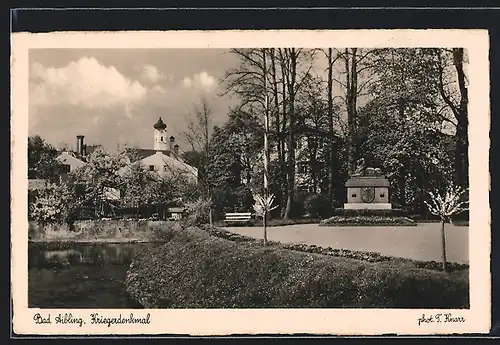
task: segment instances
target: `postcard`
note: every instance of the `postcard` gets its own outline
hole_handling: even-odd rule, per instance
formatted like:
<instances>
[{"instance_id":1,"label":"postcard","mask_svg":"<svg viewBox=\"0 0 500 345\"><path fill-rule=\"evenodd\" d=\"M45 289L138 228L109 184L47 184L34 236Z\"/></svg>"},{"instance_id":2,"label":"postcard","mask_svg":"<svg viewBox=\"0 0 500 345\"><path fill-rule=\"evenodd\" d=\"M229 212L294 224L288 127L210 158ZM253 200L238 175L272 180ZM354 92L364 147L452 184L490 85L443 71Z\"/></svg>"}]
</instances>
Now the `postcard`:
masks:
<instances>
[{"instance_id":1,"label":"postcard","mask_svg":"<svg viewBox=\"0 0 500 345\"><path fill-rule=\"evenodd\" d=\"M487 30L367 30L156 31L12 33L11 78L11 211L13 331L17 334L44 335L190 335L199 336L271 334L352 335L415 335L489 333L491 316L489 170L489 39Z\"/></svg>"}]
</instances>

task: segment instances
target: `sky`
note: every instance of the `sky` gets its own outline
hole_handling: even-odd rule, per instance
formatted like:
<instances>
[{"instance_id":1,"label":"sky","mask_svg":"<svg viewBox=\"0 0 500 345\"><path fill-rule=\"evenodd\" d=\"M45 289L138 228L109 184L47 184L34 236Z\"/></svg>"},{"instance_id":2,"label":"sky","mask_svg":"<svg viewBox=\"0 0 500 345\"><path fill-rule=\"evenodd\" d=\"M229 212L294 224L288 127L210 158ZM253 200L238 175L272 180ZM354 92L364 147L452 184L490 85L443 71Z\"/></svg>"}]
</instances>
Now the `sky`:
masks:
<instances>
[{"instance_id":1,"label":"sky","mask_svg":"<svg viewBox=\"0 0 500 345\"><path fill-rule=\"evenodd\" d=\"M65 148L76 149L76 135L84 135L86 145L100 144L110 151L119 147L153 148L153 126L160 116L167 126L167 136L174 136L182 151L189 150L189 145L182 140L182 133L186 128L189 115L204 97L208 101L212 111L214 126L226 122L230 108L238 104L239 100L233 95L221 96L225 89L221 83L227 69L239 67L239 58L225 49L72 49L31 49L29 55L29 97L28 134L40 136L58 149ZM312 73L325 78L327 64L324 54L318 53L314 61ZM334 95L342 95L344 90L335 82ZM344 66L340 65L340 70L333 72L337 78L342 79L340 71ZM358 105L363 103L360 97Z\"/></svg>"},{"instance_id":2,"label":"sky","mask_svg":"<svg viewBox=\"0 0 500 345\"><path fill-rule=\"evenodd\" d=\"M229 108L238 102L233 96L221 96L223 89L220 83L226 69L238 66L238 59L227 50L211 49L31 49L29 56L30 71L29 78L29 135L39 135L57 148L64 146L75 149L77 135L84 135L86 145L100 144L109 149L114 149L119 145L144 148L153 148L153 126L161 115L167 126L167 135L176 137L179 145L187 147L181 140L181 134L186 125L186 116L202 98L207 98L213 111L214 124L221 124L226 120Z\"/></svg>"}]
</instances>

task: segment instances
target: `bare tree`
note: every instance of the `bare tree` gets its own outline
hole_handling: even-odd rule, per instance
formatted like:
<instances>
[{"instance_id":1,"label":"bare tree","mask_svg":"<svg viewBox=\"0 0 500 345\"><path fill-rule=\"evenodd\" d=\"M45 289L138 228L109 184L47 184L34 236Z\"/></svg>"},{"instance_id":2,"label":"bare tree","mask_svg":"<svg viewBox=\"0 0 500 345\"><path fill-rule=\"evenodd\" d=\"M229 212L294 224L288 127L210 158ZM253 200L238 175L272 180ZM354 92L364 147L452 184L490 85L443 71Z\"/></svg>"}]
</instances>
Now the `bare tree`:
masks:
<instances>
[{"instance_id":1,"label":"bare tree","mask_svg":"<svg viewBox=\"0 0 500 345\"><path fill-rule=\"evenodd\" d=\"M277 50L279 53L284 84L284 94L286 94L286 100L285 105L287 110L288 122L286 146L287 150L287 199L284 218L290 218L292 215L292 206L294 199L296 158L295 155L296 107L296 99L298 94L310 78L310 72L315 54L315 50L309 50L298 48L286 48Z\"/></svg>"},{"instance_id":2,"label":"bare tree","mask_svg":"<svg viewBox=\"0 0 500 345\"><path fill-rule=\"evenodd\" d=\"M213 124L213 116L211 107L207 99L203 97L199 104L195 104L192 111L191 111L186 119L186 130L181 133L182 138L190 145L192 150L195 151L207 153L208 149L210 136Z\"/></svg>"},{"instance_id":3,"label":"bare tree","mask_svg":"<svg viewBox=\"0 0 500 345\"><path fill-rule=\"evenodd\" d=\"M338 167L335 165L336 159L336 143L334 139L335 132L334 125L334 112L333 110L334 106L333 102L334 98L333 89L333 70L334 64L340 56L338 53L334 58L333 49L329 47L325 53L327 60L328 65L327 69L328 73L327 84L327 91L328 113L328 127L330 136L329 155L330 160L329 169L329 177L328 192L330 200L334 200L334 184L335 174Z\"/></svg>"},{"instance_id":4,"label":"bare tree","mask_svg":"<svg viewBox=\"0 0 500 345\"><path fill-rule=\"evenodd\" d=\"M348 167L349 173L355 169L355 165L357 153L357 134L356 125L357 119L358 99L365 94L368 87L373 81L375 74L368 76L364 72L369 70L372 66L370 58L377 49L346 48L342 50L336 49L336 55L335 59L329 58L332 67L336 60L342 63L341 70L341 75L344 75L344 79L335 77L329 74L328 78L337 83L344 91L344 96L338 96L344 100L347 117L347 139Z\"/></svg>"},{"instance_id":5,"label":"bare tree","mask_svg":"<svg viewBox=\"0 0 500 345\"><path fill-rule=\"evenodd\" d=\"M274 124L270 124L269 129L275 129L274 137L279 160L282 165L280 170L286 172L286 180L284 192L286 199L286 206L284 212L284 217L291 217L291 208L294 196L295 164L295 136L296 114L295 105L297 95L308 78L313 63L314 50L295 48L284 48L272 49L256 48L254 49L232 49L231 52L240 58L240 65L236 68L228 70L223 81L226 85L226 93L232 92L241 98L241 107L248 107L261 113L273 114Z\"/></svg>"},{"instance_id":6,"label":"bare tree","mask_svg":"<svg viewBox=\"0 0 500 345\"><path fill-rule=\"evenodd\" d=\"M468 95L467 80L464 68L465 54L463 48L454 48L451 50L441 49L437 51L438 57L438 74L439 72L438 85L439 91L445 104L449 107L454 117L454 121L451 121L455 128L456 137L455 158L455 177L456 183L462 187L468 186ZM451 72L447 65L451 62L455 72Z\"/></svg>"},{"instance_id":7,"label":"bare tree","mask_svg":"<svg viewBox=\"0 0 500 345\"><path fill-rule=\"evenodd\" d=\"M211 107L207 99L203 97L199 104L195 104L192 113L191 111L186 119L187 129L181 134L183 139L190 145L193 151L201 152L203 157L200 164L205 168L209 166L210 162L210 141L213 125L213 116ZM207 177L206 171L204 176L199 176L206 188L206 194L210 201L209 215L210 225L213 221L212 214L212 205L211 194L212 190L210 181ZM199 174L201 169L197 166Z\"/></svg>"}]
</instances>

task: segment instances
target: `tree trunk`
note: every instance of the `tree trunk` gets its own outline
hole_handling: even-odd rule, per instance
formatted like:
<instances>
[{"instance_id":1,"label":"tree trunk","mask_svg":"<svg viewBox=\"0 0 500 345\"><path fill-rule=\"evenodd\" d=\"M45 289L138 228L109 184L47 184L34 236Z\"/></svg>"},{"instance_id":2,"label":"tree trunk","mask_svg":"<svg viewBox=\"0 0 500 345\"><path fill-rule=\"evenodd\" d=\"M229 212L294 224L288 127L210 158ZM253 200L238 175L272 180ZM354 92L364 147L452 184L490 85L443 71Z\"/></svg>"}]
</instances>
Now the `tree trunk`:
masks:
<instances>
[{"instance_id":1,"label":"tree trunk","mask_svg":"<svg viewBox=\"0 0 500 345\"><path fill-rule=\"evenodd\" d=\"M348 170L350 174L354 172L356 163L356 128L355 124L356 110L356 95L357 81L354 79L357 78L357 74L355 60L356 48L352 48L352 60L350 57L349 49L345 48L345 60L346 82L346 101L348 125Z\"/></svg>"},{"instance_id":2,"label":"tree trunk","mask_svg":"<svg viewBox=\"0 0 500 345\"><path fill-rule=\"evenodd\" d=\"M350 97L351 95L350 101L351 105L350 105L352 116L351 114L352 130L352 142L353 158L352 162L355 163L359 155L359 144L357 138L357 123L356 125L357 117L357 106L358 86L357 57L357 48L352 48L351 76L351 82L350 84L351 88Z\"/></svg>"},{"instance_id":3,"label":"tree trunk","mask_svg":"<svg viewBox=\"0 0 500 345\"><path fill-rule=\"evenodd\" d=\"M455 114L457 121L456 133L457 141L456 139L455 161L456 183L466 189L468 185L468 92L465 79L465 75L463 67L464 56L464 52L463 48L455 48L453 51L453 60L457 75L460 93L460 101Z\"/></svg>"},{"instance_id":4,"label":"tree trunk","mask_svg":"<svg viewBox=\"0 0 500 345\"><path fill-rule=\"evenodd\" d=\"M268 162L269 160L268 143L269 119L268 108L267 78L266 59L266 49L263 49L263 77L264 99L264 117L265 115L264 124L265 129L264 134L264 195L264 199L266 203L264 209L263 219L264 237L264 246L268 245L267 244L267 227L268 207L267 202L269 193L268 190Z\"/></svg>"},{"instance_id":5,"label":"tree trunk","mask_svg":"<svg viewBox=\"0 0 500 345\"><path fill-rule=\"evenodd\" d=\"M274 100L275 114L276 145L278 156L279 168L279 172L276 177L277 177L279 187L277 191L276 198L280 209L282 208L283 200L284 200L283 195L282 187L284 183L283 178L284 158L282 146L282 140L280 114L279 99L278 88L278 84L276 76L276 70L275 51L273 47L270 52L272 75L272 88Z\"/></svg>"},{"instance_id":6,"label":"tree trunk","mask_svg":"<svg viewBox=\"0 0 500 345\"><path fill-rule=\"evenodd\" d=\"M400 192L400 202L401 206L406 206L406 200L405 196L406 186L406 174L407 170L403 165L403 167L399 169L399 176L398 181ZM403 135L406 135L405 128L405 105L404 100L400 99L399 98L398 107L399 118L401 122L402 131Z\"/></svg>"},{"instance_id":7,"label":"tree trunk","mask_svg":"<svg viewBox=\"0 0 500 345\"><path fill-rule=\"evenodd\" d=\"M441 251L442 251L441 255L442 263L442 267L443 271L447 272L447 266L446 249L446 245L445 226L445 221L443 218L441 221Z\"/></svg>"},{"instance_id":8,"label":"tree trunk","mask_svg":"<svg viewBox=\"0 0 500 345\"><path fill-rule=\"evenodd\" d=\"M330 171L329 177L328 192L329 198L332 202L334 199L334 181L336 168L336 164L334 164L335 158L334 126L333 125L333 75L332 48L328 48L328 64L329 62L328 71L328 124L330 137L329 154L330 152L329 173Z\"/></svg>"},{"instance_id":9,"label":"tree trunk","mask_svg":"<svg viewBox=\"0 0 500 345\"><path fill-rule=\"evenodd\" d=\"M453 113L457 122L456 124L454 168L455 168L455 183L463 188L467 188L468 184L468 92L466 84L466 79L463 66L464 58L464 52L463 48L453 48L452 53L454 66L457 73L457 77L460 94L460 100L458 104L453 101L447 93L444 86L444 69L441 52L438 53L438 60L439 76L438 87L443 100L449 106Z\"/></svg>"},{"instance_id":10,"label":"tree trunk","mask_svg":"<svg viewBox=\"0 0 500 345\"><path fill-rule=\"evenodd\" d=\"M286 95L286 89L285 74L283 57L280 51L281 66L282 78L281 85L282 89L283 99L282 111L283 111L281 136L282 135L280 142L281 142L282 160L280 166L280 172L282 184L283 191L283 200L288 200L288 184L287 180L288 172L286 159L285 155L286 151L285 147L286 135L286 130L287 122L289 121L288 116L287 107L288 101ZM286 205L282 210L282 218L286 217Z\"/></svg>"},{"instance_id":11,"label":"tree trunk","mask_svg":"<svg viewBox=\"0 0 500 345\"><path fill-rule=\"evenodd\" d=\"M288 96L289 96L289 123L288 148L288 175L287 186L288 192L287 203L285 213L285 219L291 219L294 198L295 178L295 138L294 134L295 118L295 93L296 71L296 61L295 48L288 48L289 52L288 56L289 62L289 70L286 76Z\"/></svg>"}]
</instances>

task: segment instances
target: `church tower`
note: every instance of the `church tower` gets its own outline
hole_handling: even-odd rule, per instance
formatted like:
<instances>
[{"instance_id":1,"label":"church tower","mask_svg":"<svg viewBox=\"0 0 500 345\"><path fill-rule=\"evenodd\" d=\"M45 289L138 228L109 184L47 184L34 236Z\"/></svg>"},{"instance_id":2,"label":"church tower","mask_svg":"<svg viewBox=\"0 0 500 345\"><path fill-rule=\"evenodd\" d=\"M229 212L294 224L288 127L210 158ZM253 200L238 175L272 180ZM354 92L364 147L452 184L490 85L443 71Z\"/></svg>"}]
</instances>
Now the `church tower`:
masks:
<instances>
[{"instance_id":1,"label":"church tower","mask_svg":"<svg viewBox=\"0 0 500 345\"><path fill-rule=\"evenodd\" d=\"M167 150L168 148L168 140L166 132L166 124L162 121L161 117L160 117L157 122L154 126L154 150L158 151Z\"/></svg>"}]
</instances>

